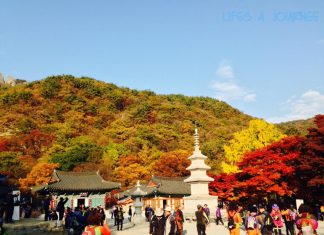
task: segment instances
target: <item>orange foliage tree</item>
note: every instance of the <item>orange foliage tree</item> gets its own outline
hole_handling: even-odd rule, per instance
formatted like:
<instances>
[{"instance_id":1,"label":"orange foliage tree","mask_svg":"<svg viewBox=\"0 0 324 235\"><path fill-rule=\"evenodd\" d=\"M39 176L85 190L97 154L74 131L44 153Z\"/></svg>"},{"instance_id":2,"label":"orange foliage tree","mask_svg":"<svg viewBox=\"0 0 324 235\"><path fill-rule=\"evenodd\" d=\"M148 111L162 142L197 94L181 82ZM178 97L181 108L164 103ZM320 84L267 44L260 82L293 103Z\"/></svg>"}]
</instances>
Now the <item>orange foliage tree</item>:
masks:
<instances>
[{"instance_id":1,"label":"orange foliage tree","mask_svg":"<svg viewBox=\"0 0 324 235\"><path fill-rule=\"evenodd\" d=\"M239 171L238 173L224 174L218 176L214 176L215 181L210 184L210 191L224 199L245 199L257 201L272 194L275 194L281 196L286 195L290 196L295 193L296 180L294 180L295 168L292 164L297 159L300 157L301 142L302 138L298 137L287 137L267 147L245 154L243 160L237 164Z\"/></svg>"},{"instance_id":2,"label":"orange foliage tree","mask_svg":"<svg viewBox=\"0 0 324 235\"><path fill-rule=\"evenodd\" d=\"M154 173L159 176L174 177L181 177L186 176L190 174L191 173L185 169L190 165L190 161L188 158L190 155L188 151L182 150L177 150L175 151L168 152L162 155L155 163L153 167Z\"/></svg>"},{"instance_id":3,"label":"orange foliage tree","mask_svg":"<svg viewBox=\"0 0 324 235\"><path fill-rule=\"evenodd\" d=\"M39 158L42 154L44 150L44 147L48 147L52 142L54 138L54 136L50 134L44 133L38 130L33 130L26 134L25 134L11 138L9 143L11 151L23 152L23 155L30 155L35 159Z\"/></svg>"},{"instance_id":4,"label":"orange foliage tree","mask_svg":"<svg viewBox=\"0 0 324 235\"><path fill-rule=\"evenodd\" d=\"M250 198L258 199L273 194L281 196L285 195L290 196L294 195L301 198L312 200L321 196L324 192L324 124L324 115L317 115L315 118L316 127L308 128L308 134L304 137L287 137L265 148L245 154L243 160L237 164L240 172L233 174L222 174L214 177L215 181L209 185L211 193L215 194L224 199L241 198Z\"/></svg>"},{"instance_id":5,"label":"orange foliage tree","mask_svg":"<svg viewBox=\"0 0 324 235\"><path fill-rule=\"evenodd\" d=\"M240 190L240 197L250 197L254 198L261 197L265 197L270 194L276 194L283 197L284 195L291 196L294 192L294 182L291 180L295 174L295 168L291 163L300 157L301 138L297 137L288 137L261 150L259 150L246 154L242 162L238 163L238 166L241 171L236 176L239 182L238 186Z\"/></svg>"},{"instance_id":6,"label":"orange foliage tree","mask_svg":"<svg viewBox=\"0 0 324 235\"><path fill-rule=\"evenodd\" d=\"M27 174L26 178L23 178L19 180L20 185L20 189L23 191L29 191L30 187L44 184L49 183L52 174L54 170L54 169L58 168L59 164L49 163L38 163L38 164L34 166L29 174Z\"/></svg>"},{"instance_id":7,"label":"orange foliage tree","mask_svg":"<svg viewBox=\"0 0 324 235\"><path fill-rule=\"evenodd\" d=\"M131 155L132 156L121 157L119 160L119 165L118 167L114 169L114 174L116 181L121 182L123 187L127 187L131 186L135 184L137 180L142 180L146 181L150 179L150 171L147 167L143 165L143 161L140 157Z\"/></svg>"}]
</instances>

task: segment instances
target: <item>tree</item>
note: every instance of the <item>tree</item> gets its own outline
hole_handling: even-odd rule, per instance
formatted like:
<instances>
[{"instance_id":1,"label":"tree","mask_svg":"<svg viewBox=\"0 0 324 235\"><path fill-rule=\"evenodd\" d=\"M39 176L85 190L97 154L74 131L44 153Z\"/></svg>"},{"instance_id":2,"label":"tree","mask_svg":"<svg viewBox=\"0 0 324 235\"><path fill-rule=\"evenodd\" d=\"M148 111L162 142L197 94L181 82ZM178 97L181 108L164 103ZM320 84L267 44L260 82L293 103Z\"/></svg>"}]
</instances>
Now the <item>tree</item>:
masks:
<instances>
[{"instance_id":1,"label":"tree","mask_svg":"<svg viewBox=\"0 0 324 235\"><path fill-rule=\"evenodd\" d=\"M223 174L215 175L211 174L210 176L214 178L214 181L209 184L209 191L211 195L216 195L220 198L218 199L227 200L235 200L238 198L237 197L234 190L237 188L238 182L236 176L236 174L232 173L228 174L222 173Z\"/></svg>"},{"instance_id":2,"label":"tree","mask_svg":"<svg viewBox=\"0 0 324 235\"><path fill-rule=\"evenodd\" d=\"M151 172L147 167L143 166L143 161L138 156L130 155L131 156L122 157L120 158L118 167L114 169L114 174L116 181L121 182L124 187L135 185L136 181L140 179L145 181L150 179Z\"/></svg>"},{"instance_id":3,"label":"tree","mask_svg":"<svg viewBox=\"0 0 324 235\"><path fill-rule=\"evenodd\" d=\"M38 130L33 130L28 133L29 134L25 134L18 136L16 136L10 139L10 148L12 151L21 152L25 155L30 155L34 158L36 159L38 158L44 153L45 149L51 145L54 139L54 136L50 134L44 133Z\"/></svg>"},{"instance_id":4,"label":"tree","mask_svg":"<svg viewBox=\"0 0 324 235\"><path fill-rule=\"evenodd\" d=\"M58 164L48 163L38 163L33 167L31 171L26 177L26 178L19 179L20 185L20 189L23 191L29 191L31 186L35 186L44 184L49 183L52 174L54 170L55 169L59 166Z\"/></svg>"},{"instance_id":5,"label":"tree","mask_svg":"<svg viewBox=\"0 0 324 235\"><path fill-rule=\"evenodd\" d=\"M304 139L303 137L303 143L301 151L301 157L296 160L293 164L296 169L296 179L299 184L299 188L298 195L303 198L313 199L317 196L318 197L324 193L324 115L316 115L314 121L317 127L309 128L308 133Z\"/></svg>"},{"instance_id":6,"label":"tree","mask_svg":"<svg viewBox=\"0 0 324 235\"><path fill-rule=\"evenodd\" d=\"M300 157L301 138L297 137L287 137L267 147L246 154L241 162L238 163L238 167L240 171L236 176L239 182L238 187L240 191L240 197L262 198L270 194L276 194L280 196L286 195L290 196L295 193L294 181L295 169L292 163Z\"/></svg>"},{"instance_id":7,"label":"tree","mask_svg":"<svg viewBox=\"0 0 324 235\"><path fill-rule=\"evenodd\" d=\"M15 178L18 178L23 174L21 170L22 168L21 164L18 157L17 158L17 153L13 152L3 151L5 152L0 152L0 173L5 174L9 173L8 172L12 173Z\"/></svg>"},{"instance_id":8,"label":"tree","mask_svg":"<svg viewBox=\"0 0 324 235\"><path fill-rule=\"evenodd\" d=\"M214 182L210 184L210 190L224 199L240 199L253 200L257 201L271 194L275 194L281 196L286 195L290 196L296 192L295 168L292 163L301 157L301 145L302 138L298 137L287 137L266 147L245 154L241 162L237 163L238 172L213 176L215 180Z\"/></svg>"},{"instance_id":9,"label":"tree","mask_svg":"<svg viewBox=\"0 0 324 235\"><path fill-rule=\"evenodd\" d=\"M7 151L8 149L7 144L8 146L8 140L4 138L1 138L0 136L0 152Z\"/></svg>"},{"instance_id":10,"label":"tree","mask_svg":"<svg viewBox=\"0 0 324 235\"><path fill-rule=\"evenodd\" d=\"M63 152L55 153L52 155L52 159L50 160L54 163L58 163L60 165L60 169L66 171L71 170L76 166L78 165L86 162L99 163L101 159L103 154L103 150L102 147L98 146L94 143L91 142L86 139L84 141L81 137L81 139L75 141L71 143L71 146Z\"/></svg>"},{"instance_id":11,"label":"tree","mask_svg":"<svg viewBox=\"0 0 324 235\"><path fill-rule=\"evenodd\" d=\"M178 150L176 151L168 152L162 155L155 163L153 167L154 174L159 175L157 176L176 177L181 177L189 175L190 173L186 168L190 165L190 161L188 158L190 155L188 151L182 150Z\"/></svg>"},{"instance_id":12,"label":"tree","mask_svg":"<svg viewBox=\"0 0 324 235\"><path fill-rule=\"evenodd\" d=\"M256 119L250 121L248 128L238 132L234 133L233 139L229 141L229 144L224 146L225 156L225 161L221 162L222 168L224 173L238 172L238 167L237 169L236 163L240 161L243 157L244 153L253 151L259 149L268 145L283 138L284 136L273 124L269 124L262 120Z\"/></svg>"}]
</instances>

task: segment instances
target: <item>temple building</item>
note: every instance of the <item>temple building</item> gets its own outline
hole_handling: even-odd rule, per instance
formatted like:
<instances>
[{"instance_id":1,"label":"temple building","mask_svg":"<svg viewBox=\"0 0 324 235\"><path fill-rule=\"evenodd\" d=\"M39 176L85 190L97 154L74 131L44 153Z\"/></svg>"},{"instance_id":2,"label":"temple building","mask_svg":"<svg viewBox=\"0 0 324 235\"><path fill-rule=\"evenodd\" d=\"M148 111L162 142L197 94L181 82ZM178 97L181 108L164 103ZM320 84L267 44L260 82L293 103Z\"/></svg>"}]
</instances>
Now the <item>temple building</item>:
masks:
<instances>
[{"instance_id":1,"label":"temple building","mask_svg":"<svg viewBox=\"0 0 324 235\"><path fill-rule=\"evenodd\" d=\"M166 205L171 206L172 209L175 209L176 206L181 206L182 208L184 203L183 198L190 195L190 185L183 182L188 177L170 177L152 176L151 180L146 184L141 186L140 189L144 192L143 199L144 207L151 206L155 210L158 208L165 208ZM125 196L129 196L136 190L136 186L124 192Z\"/></svg>"},{"instance_id":2,"label":"temple building","mask_svg":"<svg viewBox=\"0 0 324 235\"><path fill-rule=\"evenodd\" d=\"M79 206L90 207L95 207L99 205L104 206L105 204L105 198L112 190L120 188L120 183L105 181L99 174L99 172L67 172L54 170L50 183L42 186L34 187L33 191L43 194L48 194L52 195L54 200L52 206L56 205L60 197L66 198L67 196L68 200L65 206L72 208Z\"/></svg>"}]
</instances>

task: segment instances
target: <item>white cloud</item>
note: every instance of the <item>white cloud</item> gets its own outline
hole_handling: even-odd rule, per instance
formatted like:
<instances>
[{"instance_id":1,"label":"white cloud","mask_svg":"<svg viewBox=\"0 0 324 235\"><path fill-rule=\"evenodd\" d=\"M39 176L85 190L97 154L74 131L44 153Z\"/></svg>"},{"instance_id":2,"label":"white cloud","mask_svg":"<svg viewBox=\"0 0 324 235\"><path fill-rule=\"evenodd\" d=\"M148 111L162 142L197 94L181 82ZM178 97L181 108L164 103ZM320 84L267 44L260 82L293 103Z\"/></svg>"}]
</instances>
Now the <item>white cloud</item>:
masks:
<instances>
[{"instance_id":1,"label":"white cloud","mask_svg":"<svg viewBox=\"0 0 324 235\"><path fill-rule=\"evenodd\" d=\"M239 85L238 86L237 79L236 80L235 77L232 66L225 62L222 62L218 68L216 72L217 77L217 81L215 81L212 85L213 90L214 88L215 94L215 98L225 101L235 101L240 100L244 102L251 102L256 100L256 95L254 92L247 89Z\"/></svg>"},{"instance_id":2,"label":"white cloud","mask_svg":"<svg viewBox=\"0 0 324 235\"><path fill-rule=\"evenodd\" d=\"M268 119L269 122L273 122L276 123L289 121L303 119L311 118L317 114L323 114L324 112L324 95L319 92L315 90L309 90L304 93L298 98L294 97L295 98L291 98L282 104L284 110L288 111L288 114L281 117L273 117Z\"/></svg>"},{"instance_id":3,"label":"white cloud","mask_svg":"<svg viewBox=\"0 0 324 235\"><path fill-rule=\"evenodd\" d=\"M216 74L221 78L229 79L233 79L234 77L234 75L232 67L224 62L219 66L219 68L217 70Z\"/></svg>"},{"instance_id":4,"label":"white cloud","mask_svg":"<svg viewBox=\"0 0 324 235\"><path fill-rule=\"evenodd\" d=\"M320 39L316 42L319 43L317 44L324 45L324 38Z\"/></svg>"}]
</instances>

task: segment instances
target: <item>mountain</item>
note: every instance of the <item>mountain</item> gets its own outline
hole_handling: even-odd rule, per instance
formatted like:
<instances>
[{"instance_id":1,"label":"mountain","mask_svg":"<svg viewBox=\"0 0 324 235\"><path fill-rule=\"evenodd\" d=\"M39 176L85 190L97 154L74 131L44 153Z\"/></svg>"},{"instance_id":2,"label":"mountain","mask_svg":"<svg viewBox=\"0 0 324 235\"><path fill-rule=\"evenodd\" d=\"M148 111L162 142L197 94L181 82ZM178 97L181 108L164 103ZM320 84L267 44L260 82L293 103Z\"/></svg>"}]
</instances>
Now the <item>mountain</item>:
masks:
<instances>
[{"instance_id":1,"label":"mountain","mask_svg":"<svg viewBox=\"0 0 324 235\"><path fill-rule=\"evenodd\" d=\"M173 158L185 159L193 150L193 135L195 126L199 127L200 147L203 153L209 157L208 163L214 173L219 172L224 153L223 147L232 137L233 133L246 128L253 117L245 114L223 102L212 98L204 97L192 97L181 95L158 95L151 91L140 91L126 88L84 77L77 78L70 75L48 77L39 81L13 86L0 86L0 157L3 164L3 170L0 163L0 172L6 171L14 174L16 178L25 176L35 164L51 162L60 164L60 169L77 171L100 170L105 178L126 181L130 178L137 179L140 175L149 176L154 173L154 163L160 160L167 159L172 162ZM303 134L304 123L295 123L279 124L284 132L296 130ZM129 181L128 186L133 182Z\"/></svg>"},{"instance_id":2,"label":"mountain","mask_svg":"<svg viewBox=\"0 0 324 235\"><path fill-rule=\"evenodd\" d=\"M206 97L190 97L182 95L158 95L151 91L141 91L117 87L116 85L102 82L86 77L78 78L68 75L49 77L43 80L12 87L0 87L0 133L11 133L17 136L28 133L31 129L37 129L55 136L55 142L61 145L72 141L75 137L87 136L100 146L108 145L114 143L121 145L132 154L137 154L145 146L164 152L180 149L193 151L193 134L195 125L199 127L202 151L213 160L220 159L223 153L222 147L231 137L233 133L247 126L252 117L243 113L221 101Z\"/></svg>"},{"instance_id":3,"label":"mountain","mask_svg":"<svg viewBox=\"0 0 324 235\"><path fill-rule=\"evenodd\" d=\"M306 135L307 133L307 129L311 127L315 127L314 120L314 118L310 118L310 119L285 122L277 124L277 126L281 131L287 135Z\"/></svg>"}]
</instances>

